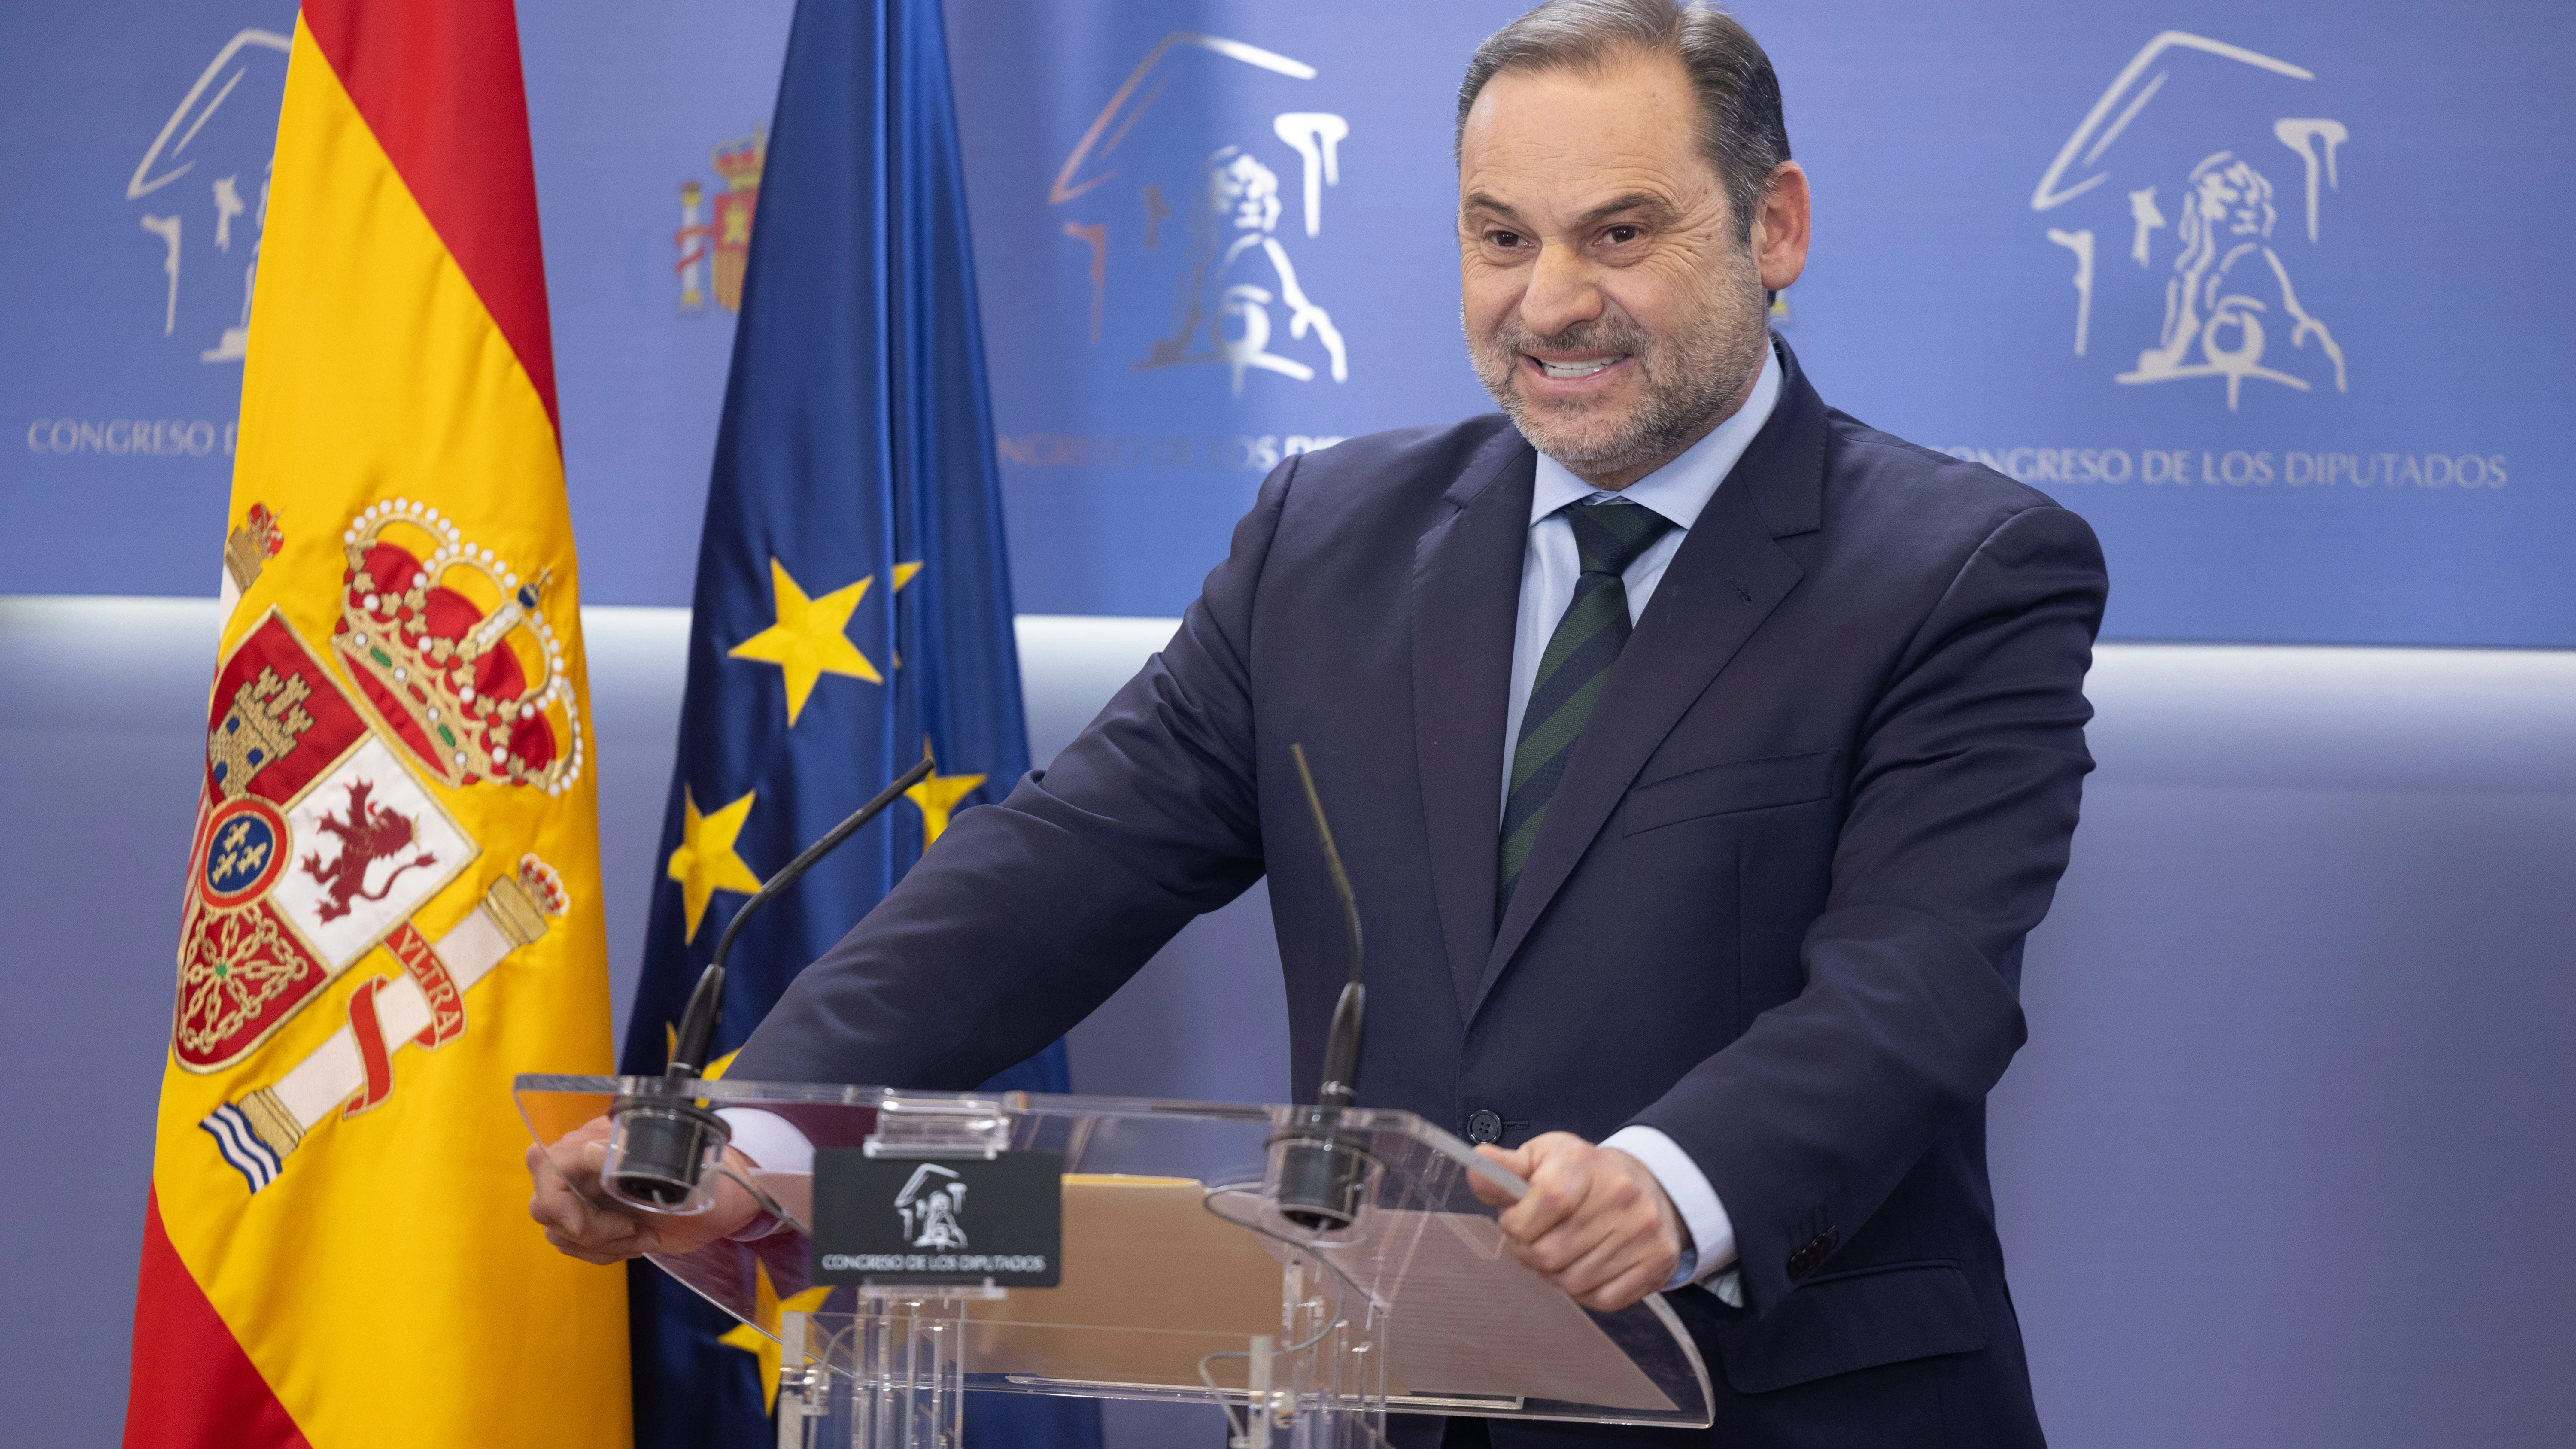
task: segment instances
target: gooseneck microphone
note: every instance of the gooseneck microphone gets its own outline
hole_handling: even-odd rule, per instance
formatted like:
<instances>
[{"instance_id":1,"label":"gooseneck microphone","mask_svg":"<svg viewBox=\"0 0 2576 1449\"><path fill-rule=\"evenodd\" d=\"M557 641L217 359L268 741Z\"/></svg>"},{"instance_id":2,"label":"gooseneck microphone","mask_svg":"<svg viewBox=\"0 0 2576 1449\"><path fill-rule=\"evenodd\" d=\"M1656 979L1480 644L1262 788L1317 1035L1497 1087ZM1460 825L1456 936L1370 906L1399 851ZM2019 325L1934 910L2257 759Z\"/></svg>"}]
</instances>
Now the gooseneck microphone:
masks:
<instances>
[{"instance_id":1,"label":"gooseneck microphone","mask_svg":"<svg viewBox=\"0 0 2576 1449\"><path fill-rule=\"evenodd\" d=\"M1345 918L1350 959L1349 979L1341 991L1326 1040L1322 1072L1314 1105L1299 1115L1294 1133L1281 1143L1279 1204L1283 1217L1319 1233L1347 1226L1357 1218L1366 1162L1362 1149L1336 1134L1342 1110L1355 1104L1365 1005L1362 926L1354 897L1301 742L1289 748L1318 834L1324 864Z\"/></svg>"},{"instance_id":2,"label":"gooseneck microphone","mask_svg":"<svg viewBox=\"0 0 2576 1449\"><path fill-rule=\"evenodd\" d=\"M674 1080L694 1078L702 1074L720 1015L727 960L732 946L747 922L827 855L933 772L934 762L926 757L779 870L735 913L720 937L710 962L694 989L677 1030L674 1049L665 1076Z\"/></svg>"},{"instance_id":3,"label":"gooseneck microphone","mask_svg":"<svg viewBox=\"0 0 2576 1449\"><path fill-rule=\"evenodd\" d=\"M702 1076L719 1021L729 952L747 922L821 860L933 772L934 761L926 757L775 873L736 911L719 938L710 962L695 985L675 1032L674 1048L658 1090L621 1097L612 1109L619 1137L609 1176L610 1191L630 1201L667 1210L678 1208L696 1196L710 1138L723 1141L723 1123L678 1086Z\"/></svg>"},{"instance_id":4,"label":"gooseneck microphone","mask_svg":"<svg viewBox=\"0 0 2576 1449\"><path fill-rule=\"evenodd\" d=\"M1363 942L1361 921L1350 885L1301 744L1291 744L1291 753L1299 774L1303 792L1317 829L1324 863L1345 918L1350 962L1349 978L1339 997L1329 1032L1317 1100L1318 1106L1349 1107L1355 1100L1364 1008Z\"/></svg>"}]
</instances>

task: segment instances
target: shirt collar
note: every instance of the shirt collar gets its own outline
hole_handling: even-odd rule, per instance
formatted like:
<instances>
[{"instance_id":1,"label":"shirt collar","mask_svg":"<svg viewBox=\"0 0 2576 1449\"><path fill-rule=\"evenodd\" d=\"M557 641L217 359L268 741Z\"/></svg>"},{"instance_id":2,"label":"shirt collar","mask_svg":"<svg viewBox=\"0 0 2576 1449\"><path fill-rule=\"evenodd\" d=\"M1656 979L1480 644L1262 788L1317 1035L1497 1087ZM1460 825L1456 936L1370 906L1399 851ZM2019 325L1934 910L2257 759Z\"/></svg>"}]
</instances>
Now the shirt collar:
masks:
<instances>
[{"instance_id":1,"label":"shirt collar","mask_svg":"<svg viewBox=\"0 0 2576 1449\"><path fill-rule=\"evenodd\" d=\"M1620 498L1649 508L1685 531L1690 528L1773 411L1785 380L1775 349L1766 346L1764 366L1744 406L1676 458L1618 493L1598 490L1544 452L1538 457L1530 523L1534 525L1569 504L1595 497Z\"/></svg>"}]
</instances>

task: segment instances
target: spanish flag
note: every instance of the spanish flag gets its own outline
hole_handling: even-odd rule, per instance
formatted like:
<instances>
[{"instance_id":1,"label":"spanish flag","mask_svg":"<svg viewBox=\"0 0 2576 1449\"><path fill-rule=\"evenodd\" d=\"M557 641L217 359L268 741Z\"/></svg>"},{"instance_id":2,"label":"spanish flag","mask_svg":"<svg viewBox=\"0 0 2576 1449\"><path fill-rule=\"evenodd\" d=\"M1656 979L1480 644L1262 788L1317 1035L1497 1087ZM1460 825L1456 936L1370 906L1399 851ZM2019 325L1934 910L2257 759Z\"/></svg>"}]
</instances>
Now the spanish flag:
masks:
<instances>
[{"instance_id":1,"label":"spanish flag","mask_svg":"<svg viewBox=\"0 0 2576 1449\"><path fill-rule=\"evenodd\" d=\"M252 309L224 574L226 605L177 957L178 988L140 1272L126 1445L338 1449L630 1442L623 1274L558 1256L528 1219L515 1072L606 1070L609 1018L576 561L564 492L526 111L511 0L305 0L293 42Z\"/></svg>"}]
</instances>

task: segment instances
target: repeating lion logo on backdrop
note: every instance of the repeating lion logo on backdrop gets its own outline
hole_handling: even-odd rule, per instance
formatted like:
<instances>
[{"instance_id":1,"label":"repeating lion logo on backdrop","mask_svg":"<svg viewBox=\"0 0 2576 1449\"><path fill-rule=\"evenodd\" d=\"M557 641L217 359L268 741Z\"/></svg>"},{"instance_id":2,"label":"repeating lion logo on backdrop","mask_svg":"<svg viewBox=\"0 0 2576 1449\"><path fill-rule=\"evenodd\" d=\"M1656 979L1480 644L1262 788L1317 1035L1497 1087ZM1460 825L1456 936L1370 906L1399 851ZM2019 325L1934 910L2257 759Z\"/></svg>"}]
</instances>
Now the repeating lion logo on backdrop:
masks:
<instances>
[{"instance_id":1,"label":"repeating lion logo on backdrop","mask_svg":"<svg viewBox=\"0 0 2576 1449\"><path fill-rule=\"evenodd\" d=\"M1087 340L1101 345L1114 291L1137 297L1146 307L1170 297L1169 322L1128 365L1138 371L1207 364L1226 369L1232 396L1242 397L1248 369L1303 382L1349 379L1349 350L1328 309L1310 294L1300 277L1288 240L1323 236L1326 188L1340 184L1341 146L1352 130L1340 114L1300 109L1274 114L1266 137L1204 132L1176 118L1175 103L1144 125L1173 80L1173 63L1183 56L1208 55L1272 76L1310 82L1319 74L1312 65L1241 41L1179 31L1160 39L1130 72L1067 156L1047 193L1051 208L1082 201L1060 233L1087 248L1091 306ZM1298 180L1296 212L1290 212L1283 171L1292 160ZM1128 293L1124 277L1138 273L1152 280ZM1276 142L1278 166L1263 160L1264 142Z\"/></svg>"},{"instance_id":2,"label":"repeating lion logo on backdrop","mask_svg":"<svg viewBox=\"0 0 2576 1449\"><path fill-rule=\"evenodd\" d=\"M2324 403L2351 395L2368 364L2352 350L2353 318L2375 299L2354 286L2359 270L2338 257L2338 199L2371 138L2342 115L2341 95L2307 67L2217 38L2167 29L2132 52L2055 148L2027 201L2039 223L2032 254L2058 248L2046 285L2072 287L2050 346L2103 387L2185 398L2204 426L2140 435L1953 444L1943 450L2039 486L2116 484L2494 490L2510 483L2509 457L2451 436L2414 444L2388 435L2388 418ZM2127 409L2121 416L2169 429L2176 410ZM2253 435L2225 420L2234 416L2299 430Z\"/></svg>"},{"instance_id":3,"label":"repeating lion logo on backdrop","mask_svg":"<svg viewBox=\"0 0 2576 1449\"><path fill-rule=\"evenodd\" d=\"M203 364L239 363L246 355L248 315L267 215L269 163L289 36L256 28L240 30L221 47L178 103L139 160L123 191L148 237L162 298L161 333L196 350ZM209 277L183 289L183 277Z\"/></svg>"},{"instance_id":4,"label":"repeating lion logo on backdrop","mask_svg":"<svg viewBox=\"0 0 2576 1449\"><path fill-rule=\"evenodd\" d=\"M2031 211L2050 218L2045 238L2073 255L2072 352L2077 358L2109 358L2115 383L2132 387L2176 383L2223 393L2229 411L2239 410L2250 381L2302 392L2349 391L2348 359L2327 317L2342 298L2303 296L2296 278L2325 243L2327 210L2340 185L2342 151L2352 135L2345 121L2315 114L2314 73L2289 62L2204 36L2169 30L2153 38L2127 62L2063 143L2032 193Z\"/></svg>"}]
</instances>

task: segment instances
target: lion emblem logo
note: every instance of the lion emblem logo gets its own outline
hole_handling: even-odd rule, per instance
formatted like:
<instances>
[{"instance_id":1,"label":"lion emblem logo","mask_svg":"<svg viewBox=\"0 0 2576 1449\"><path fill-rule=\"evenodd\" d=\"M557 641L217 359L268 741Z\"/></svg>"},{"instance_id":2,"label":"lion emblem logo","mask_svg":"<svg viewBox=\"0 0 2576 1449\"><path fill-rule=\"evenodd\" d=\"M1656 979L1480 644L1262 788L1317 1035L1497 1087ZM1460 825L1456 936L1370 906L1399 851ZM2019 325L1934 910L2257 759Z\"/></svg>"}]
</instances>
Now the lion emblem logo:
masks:
<instances>
[{"instance_id":1,"label":"lion emblem logo","mask_svg":"<svg viewBox=\"0 0 2576 1449\"><path fill-rule=\"evenodd\" d=\"M340 851L326 866L318 851L306 854L299 869L324 888L325 896L316 909L318 919L325 922L349 915L354 901L382 901L406 871L437 864L436 853L423 849L412 859L394 867L373 891L366 890L367 875L377 863L394 858L413 845L417 831L416 821L371 801L372 783L360 778L347 783L344 816L324 815L319 822L320 830L340 840Z\"/></svg>"},{"instance_id":2,"label":"lion emblem logo","mask_svg":"<svg viewBox=\"0 0 2576 1449\"><path fill-rule=\"evenodd\" d=\"M2033 213L2063 212L2044 236L2074 259L2073 354L2088 357L2099 309L2143 344L2112 380L2130 386L2215 380L2230 412L2240 409L2246 382L2259 381L2302 393L2350 390L2346 354L2324 317L2293 283L2293 274L2322 257L2324 195L2340 189L2340 157L2353 132L2342 120L2298 113L2315 104L2313 73L2290 62L2203 36L2167 30L2132 56L2060 149L2030 199Z\"/></svg>"}]
</instances>

